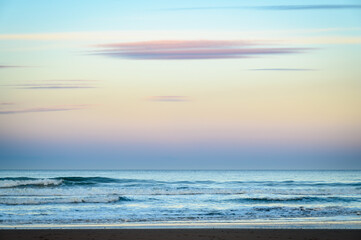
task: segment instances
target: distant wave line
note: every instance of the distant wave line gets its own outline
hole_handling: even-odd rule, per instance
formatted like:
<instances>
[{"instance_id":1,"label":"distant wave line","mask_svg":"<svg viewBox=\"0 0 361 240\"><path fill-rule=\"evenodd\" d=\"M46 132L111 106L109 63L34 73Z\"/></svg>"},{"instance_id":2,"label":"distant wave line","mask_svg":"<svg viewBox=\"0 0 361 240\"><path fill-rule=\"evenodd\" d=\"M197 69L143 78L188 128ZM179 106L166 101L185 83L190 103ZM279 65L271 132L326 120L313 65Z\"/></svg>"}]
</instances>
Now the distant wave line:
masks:
<instances>
[{"instance_id":1,"label":"distant wave line","mask_svg":"<svg viewBox=\"0 0 361 240\"><path fill-rule=\"evenodd\" d=\"M244 186L249 184L253 185L270 186L301 186L318 187L322 186L333 187L361 187L361 182L330 182L296 181L223 181L225 182L219 181L202 180L194 181L158 181L150 179L124 179L101 177L79 177L75 176L73 177L40 178L14 177L0 178L0 188L29 187L51 187L63 185L85 185L106 184L113 183L126 184L129 188L130 186L153 185L182 185L179 187L186 185L194 185L201 184L199 185L223 184L230 184Z\"/></svg>"}]
</instances>

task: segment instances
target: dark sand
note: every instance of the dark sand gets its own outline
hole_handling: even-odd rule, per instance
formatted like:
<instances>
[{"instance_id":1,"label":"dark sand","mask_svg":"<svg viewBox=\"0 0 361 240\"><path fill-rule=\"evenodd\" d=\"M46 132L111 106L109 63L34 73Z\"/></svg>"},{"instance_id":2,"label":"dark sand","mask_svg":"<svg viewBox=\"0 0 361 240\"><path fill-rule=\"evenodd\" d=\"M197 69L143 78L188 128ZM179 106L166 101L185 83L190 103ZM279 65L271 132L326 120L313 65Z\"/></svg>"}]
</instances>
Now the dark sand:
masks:
<instances>
[{"instance_id":1,"label":"dark sand","mask_svg":"<svg viewBox=\"0 0 361 240\"><path fill-rule=\"evenodd\" d=\"M70 229L54 229L48 230L44 229L42 230L0 230L0 239L3 240L29 239L48 240L109 240L117 239L130 240L207 240L219 240L226 239L231 240L235 239L260 240L266 239L277 240L361 240L361 229L357 230L331 229L78 229L74 230Z\"/></svg>"}]
</instances>

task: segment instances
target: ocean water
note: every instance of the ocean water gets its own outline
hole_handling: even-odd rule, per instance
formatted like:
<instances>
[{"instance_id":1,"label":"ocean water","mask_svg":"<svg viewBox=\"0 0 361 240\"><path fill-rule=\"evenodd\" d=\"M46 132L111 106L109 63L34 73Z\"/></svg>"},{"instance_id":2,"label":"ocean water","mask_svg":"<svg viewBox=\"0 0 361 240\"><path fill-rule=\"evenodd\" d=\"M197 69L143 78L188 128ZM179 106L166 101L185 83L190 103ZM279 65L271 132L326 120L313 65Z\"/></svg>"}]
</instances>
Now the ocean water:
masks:
<instances>
[{"instance_id":1,"label":"ocean water","mask_svg":"<svg viewBox=\"0 0 361 240\"><path fill-rule=\"evenodd\" d=\"M285 223L297 226L322 226L326 224L340 224L344 227L361 228L361 171L173 171L169 170L149 171L134 171L0 171L0 227L63 226L136 226L180 224L211 226L215 224L251 224L268 223L274 224Z\"/></svg>"}]
</instances>

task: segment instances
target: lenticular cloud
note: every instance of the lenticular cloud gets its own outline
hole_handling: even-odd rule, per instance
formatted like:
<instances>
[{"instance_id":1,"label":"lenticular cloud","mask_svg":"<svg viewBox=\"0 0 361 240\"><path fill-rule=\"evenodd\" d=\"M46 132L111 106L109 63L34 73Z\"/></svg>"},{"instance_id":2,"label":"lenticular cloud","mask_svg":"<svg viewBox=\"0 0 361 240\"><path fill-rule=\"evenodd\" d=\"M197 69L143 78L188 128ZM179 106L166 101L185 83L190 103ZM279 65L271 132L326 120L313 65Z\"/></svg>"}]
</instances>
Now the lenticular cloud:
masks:
<instances>
[{"instance_id":1,"label":"lenticular cloud","mask_svg":"<svg viewBox=\"0 0 361 240\"><path fill-rule=\"evenodd\" d=\"M201 40L173 41L166 40L162 41L154 41L104 44L95 46L102 49L95 52L98 54L113 57L140 60L181 60L204 59L223 59L246 58L257 56L281 54L291 54L303 52L308 49L302 48L295 48L279 47L275 48L271 47L260 47L261 45L256 42L247 41L207 40Z\"/></svg>"}]
</instances>

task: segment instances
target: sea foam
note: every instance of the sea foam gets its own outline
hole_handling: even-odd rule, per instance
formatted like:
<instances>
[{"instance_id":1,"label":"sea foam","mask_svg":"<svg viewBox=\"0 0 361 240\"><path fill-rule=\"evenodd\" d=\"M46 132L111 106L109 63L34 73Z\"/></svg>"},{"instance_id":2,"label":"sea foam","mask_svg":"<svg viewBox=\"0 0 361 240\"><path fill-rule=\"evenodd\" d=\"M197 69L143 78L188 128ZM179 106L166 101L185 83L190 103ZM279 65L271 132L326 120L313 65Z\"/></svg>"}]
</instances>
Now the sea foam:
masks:
<instances>
[{"instance_id":1,"label":"sea foam","mask_svg":"<svg viewBox=\"0 0 361 240\"><path fill-rule=\"evenodd\" d=\"M32 186L54 186L61 185L63 181L62 179L31 179L27 180L0 180L0 188L11 188L15 187Z\"/></svg>"}]
</instances>

